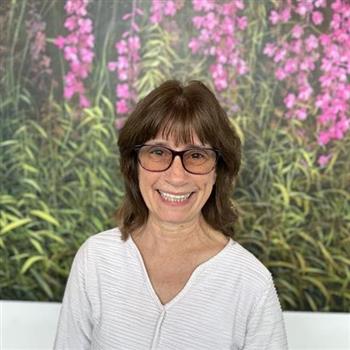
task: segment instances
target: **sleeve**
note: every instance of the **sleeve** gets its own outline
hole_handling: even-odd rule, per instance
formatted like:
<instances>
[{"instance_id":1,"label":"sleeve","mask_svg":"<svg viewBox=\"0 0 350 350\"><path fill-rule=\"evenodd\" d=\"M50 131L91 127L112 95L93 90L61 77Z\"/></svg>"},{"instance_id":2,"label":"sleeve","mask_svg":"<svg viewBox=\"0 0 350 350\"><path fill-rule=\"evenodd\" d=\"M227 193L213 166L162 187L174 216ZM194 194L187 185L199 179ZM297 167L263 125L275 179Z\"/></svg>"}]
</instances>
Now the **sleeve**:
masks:
<instances>
[{"instance_id":1,"label":"sleeve","mask_svg":"<svg viewBox=\"0 0 350 350\"><path fill-rule=\"evenodd\" d=\"M281 307L278 298L272 279L262 295L258 299L254 307L248 320L245 343L243 349L244 350L288 350L287 338L285 329Z\"/></svg>"},{"instance_id":2,"label":"sleeve","mask_svg":"<svg viewBox=\"0 0 350 350\"><path fill-rule=\"evenodd\" d=\"M92 328L92 317L91 306L87 292L87 282L86 284L87 275L86 271L87 267L87 241L79 249L74 259L66 287L60 313L54 346L54 350L81 350L90 349Z\"/></svg>"}]
</instances>

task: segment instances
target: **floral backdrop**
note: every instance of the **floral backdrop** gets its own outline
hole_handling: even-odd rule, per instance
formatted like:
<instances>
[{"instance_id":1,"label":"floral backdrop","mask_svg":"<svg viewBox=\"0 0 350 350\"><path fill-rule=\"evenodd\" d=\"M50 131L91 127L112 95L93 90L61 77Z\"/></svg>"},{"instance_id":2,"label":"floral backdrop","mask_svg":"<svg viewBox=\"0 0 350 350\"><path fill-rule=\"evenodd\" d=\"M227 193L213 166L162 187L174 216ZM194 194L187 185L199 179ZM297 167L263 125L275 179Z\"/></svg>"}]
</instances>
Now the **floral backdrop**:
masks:
<instances>
[{"instance_id":1,"label":"floral backdrop","mask_svg":"<svg viewBox=\"0 0 350 350\"><path fill-rule=\"evenodd\" d=\"M2 0L0 7L0 299L61 300L72 259L79 245L89 236L114 225L113 216L124 192L118 166L118 132L138 100L166 79L173 78L183 81L201 79L214 90L242 139L244 150L243 166L232 197L239 206L241 214L236 230L236 239L260 259L273 274L284 310L350 311L350 130L350 2L345 0L23 0Z\"/></svg>"}]
</instances>

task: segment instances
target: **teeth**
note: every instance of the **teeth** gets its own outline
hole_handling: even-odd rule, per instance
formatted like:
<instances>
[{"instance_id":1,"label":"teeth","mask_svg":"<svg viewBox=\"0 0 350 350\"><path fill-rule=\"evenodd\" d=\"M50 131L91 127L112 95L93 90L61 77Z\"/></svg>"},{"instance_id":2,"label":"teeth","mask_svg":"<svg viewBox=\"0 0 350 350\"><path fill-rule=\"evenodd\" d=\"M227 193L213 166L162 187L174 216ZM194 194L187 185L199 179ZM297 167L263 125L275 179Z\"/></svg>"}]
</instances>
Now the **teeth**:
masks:
<instances>
[{"instance_id":1,"label":"teeth","mask_svg":"<svg viewBox=\"0 0 350 350\"><path fill-rule=\"evenodd\" d=\"M174 202L180 202L185 200L188 199L191 194L191 192L187 194L181 195L175 195L164 192L159 191L159 192L163 198L169 201Z\"/></svg>"}]
</instances>

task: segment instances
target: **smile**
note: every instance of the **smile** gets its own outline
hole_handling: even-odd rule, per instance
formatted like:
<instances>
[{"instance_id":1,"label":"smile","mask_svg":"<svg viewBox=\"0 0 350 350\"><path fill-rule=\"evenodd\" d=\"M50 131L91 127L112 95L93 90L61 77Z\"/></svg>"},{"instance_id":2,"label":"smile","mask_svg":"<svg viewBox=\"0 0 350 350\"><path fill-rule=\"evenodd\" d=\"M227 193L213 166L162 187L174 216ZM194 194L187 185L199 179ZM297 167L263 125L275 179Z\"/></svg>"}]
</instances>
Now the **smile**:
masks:
<instances>
[{"instance_id":1,"label":"smile","mask_svg":"<svg viewBox=\"0 0 350 350\"><path fill-rule=\"evenodd\" d=\"M168 201L175 202L180 202L184 201L189 198L192 193L193 192L186 193L188 194L176 195L172 194L160 191L160 190L157 191L160 193L161 197Z\"/></svg>"}]
</instances>

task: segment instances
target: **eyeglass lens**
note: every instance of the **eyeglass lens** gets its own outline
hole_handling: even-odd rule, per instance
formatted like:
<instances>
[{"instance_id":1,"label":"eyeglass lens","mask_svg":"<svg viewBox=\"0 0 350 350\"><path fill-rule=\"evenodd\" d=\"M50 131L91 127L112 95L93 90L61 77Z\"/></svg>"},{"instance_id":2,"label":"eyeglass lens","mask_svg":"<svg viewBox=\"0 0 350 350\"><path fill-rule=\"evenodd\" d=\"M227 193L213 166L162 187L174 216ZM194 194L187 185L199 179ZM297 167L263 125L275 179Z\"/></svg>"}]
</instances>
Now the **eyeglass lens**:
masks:
<instances>
[{"instance_id":1,"label":"eyeglass lens","mask_svg":"<svg viewBox=\"0 0 350 350\"><path fill-rule=\"evenodd\" d=\"M170 149L160 146L145 145L140 148L138 158L142 167L150 171L164 171L170 167L173 159L173 154ZM189 172L197 174L204 174L210 172L214 168L216 161L216 154L214 150L208 149L194 148L185 151L182 155L182 163L185 169Z\"/></svg>"}]
</instances>

